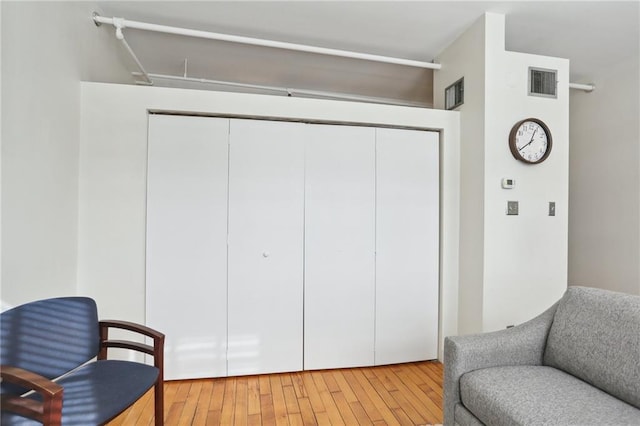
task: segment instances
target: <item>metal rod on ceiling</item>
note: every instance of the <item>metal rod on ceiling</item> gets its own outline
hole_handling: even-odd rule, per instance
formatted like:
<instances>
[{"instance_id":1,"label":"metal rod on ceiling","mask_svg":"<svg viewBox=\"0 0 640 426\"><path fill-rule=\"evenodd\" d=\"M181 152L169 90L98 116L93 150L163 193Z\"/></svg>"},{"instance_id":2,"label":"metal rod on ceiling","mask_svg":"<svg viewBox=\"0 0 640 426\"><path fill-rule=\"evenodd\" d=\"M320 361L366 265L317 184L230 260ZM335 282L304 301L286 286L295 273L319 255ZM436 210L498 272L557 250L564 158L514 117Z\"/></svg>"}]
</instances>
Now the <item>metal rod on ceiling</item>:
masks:
<instances>
[{"instance_id":1,"label":"metal rod on ceiling","mask_svg":"<svg viewBox=\"0 0 640 426\"><path fill-rule=\"evenodd\" d=\"M157 80L169 80L203 84L208 84L251 89L276 92L288 96L306 96L319 97L327 99L346 100L362 102L369 102L400 106L415 107L426 107L423 103L403 101L386 98L371 97L331 92L271 86L242 83L191 77L186 77L169 75L150 73L149 76ZM141 73L132 73L137 76Z\"/></svg>"},{"instance_id":2,"label":"metal rod on ceiling","mask_svg":"<svg viewBox=\"0 0 640 426\"><path fill-rule=\"evenodd\" d=\"M591 92L595 89L595 85L591 84L570 83L569 83L569 88L572 89L583 90L586 92Z\"/></svg>"},{"instance_id":3,"label":"metal rod on ceiling","mask_svg":"<svg viewBox=\"0 0 640 426\"><path fill-rule=\"evenodd\" d=\"M123 18L109 18L100 16L94 13L93 17L95 24L109 24L114 26L118 23L124 28L128 28L186 36L239 43L297 51L364 60L437 70L441 68L440 64L435 63L363 53L336 49L270 40L225 34L154 24L127 20Z\"/></svg>"},{"instance_id":4,"label":"metal rod on ceiling","mask_svg":"<svg viewBox=\"0 0 640 426\"><path fill-rule=\"evenodd\" d=\"M133 60L140 71L139 73L133 73L135 75L143 77L144 81L136 81L137 84L149 85L153 85L153 82L144 68L137 56L128 43L125 38L122 30L124 26L123 20L115 18L110 22L116 29L115 34L116 38L121 41L121 42ZM96 11L93 14L94 23L98 26L102 25L97 18L100 18L100 16Z\"/></svg>"}]
</instances>

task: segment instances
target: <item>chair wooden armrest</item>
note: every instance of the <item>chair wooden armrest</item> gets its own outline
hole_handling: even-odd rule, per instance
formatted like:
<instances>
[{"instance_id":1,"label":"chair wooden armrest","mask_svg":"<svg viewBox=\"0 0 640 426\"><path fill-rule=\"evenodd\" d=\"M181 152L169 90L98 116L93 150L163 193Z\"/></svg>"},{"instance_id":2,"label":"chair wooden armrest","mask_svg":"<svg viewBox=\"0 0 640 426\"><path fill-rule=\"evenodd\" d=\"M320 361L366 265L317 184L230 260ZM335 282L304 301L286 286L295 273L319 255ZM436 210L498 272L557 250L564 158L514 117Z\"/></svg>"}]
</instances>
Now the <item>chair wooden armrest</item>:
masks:
<instances>
[{"instance_id":1,"label":"chair wooden armrest","mask_svg":"<svg viewBox=\"0 0 640 426\"><path fill-rule=\"evenodd\" d=\"M157 360L162 361L165 335L158 331L146 326L128 321L116 320L99 320L101 347L98 359L107 359L107 348L118 348L129 349L145 353L154 356L154 365L158 367ZM152 338L154 342L153 346L137 342L125 340L109 340L109 328L121 329L137 333Z\"/></svg>"},{"instance_id":2,"label":"chair wooden armrest","mask_svg":"<svg viewBox=\"0 0 640 426\"><path fill-rule=\"evenodd\" d=\"M62 410L63 388L54 382L44 377L24 369L3 364L0 368L0 377L4 381L18 385L25 388L36 392L42 396L42 402L29 398L17 395L5 394L1 396L0 402L2 410L10 411L33 419L42 422L44 426L57 426L61 424Z\"/></svg>"}]
</instances>

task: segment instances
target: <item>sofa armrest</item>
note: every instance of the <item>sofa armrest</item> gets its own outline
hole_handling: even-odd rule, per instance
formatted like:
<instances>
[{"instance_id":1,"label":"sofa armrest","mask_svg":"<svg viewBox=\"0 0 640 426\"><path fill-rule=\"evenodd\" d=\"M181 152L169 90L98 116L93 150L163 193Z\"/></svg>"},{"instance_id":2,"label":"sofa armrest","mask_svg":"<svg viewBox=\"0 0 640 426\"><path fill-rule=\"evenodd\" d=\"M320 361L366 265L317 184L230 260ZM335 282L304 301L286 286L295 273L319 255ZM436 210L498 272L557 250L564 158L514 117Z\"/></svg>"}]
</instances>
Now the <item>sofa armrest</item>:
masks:
<instances>
[{"instance_id":1,"label":"sofa armrest","mask_svg":"<svg viewBox=\"0 0 640 426\"><path fill-rule=\"evenodd\" d=\"M447 337L445 341L444 354L444 425L454 425L454 406L460 401L459 381L461 376L468 372L484 368L514 365L541 365L545 349L547 336L557 307L557 303L537 317L513 328L487 333L464 336Z\"/></svg>"},{"instance_id":2,"label":"sofa armrest","mask_svg":"<svg viewBox=\"0 0 640 426\"><path fill-rule=\"evenodd\" d=\"M2 410L13 412L41 422L46 426L56 426L61 424L63 389L61 386L50 380L33 372L16 367L3 364L0 368L0 376L2 380L34 391L42 396L42 401L17 395L3 394L0 403Z\"/></svg>"}]
</instances>

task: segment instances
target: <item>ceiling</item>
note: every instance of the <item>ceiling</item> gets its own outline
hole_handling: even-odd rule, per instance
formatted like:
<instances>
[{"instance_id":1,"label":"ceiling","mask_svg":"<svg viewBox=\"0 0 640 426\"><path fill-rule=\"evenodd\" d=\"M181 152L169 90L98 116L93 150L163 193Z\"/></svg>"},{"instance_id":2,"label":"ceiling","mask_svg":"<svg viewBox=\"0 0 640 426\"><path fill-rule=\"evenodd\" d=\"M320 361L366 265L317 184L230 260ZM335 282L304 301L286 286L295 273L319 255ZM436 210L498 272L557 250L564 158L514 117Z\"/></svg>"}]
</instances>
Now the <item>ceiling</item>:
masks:
<instances>
[{"instance_id":1,"label":"ceiling","mask_svg":"<svg viewBox=\"0 0 640 426\"><path fill-rule=\"evenodd\" d=\"M195 2L149 1L99 1L100 15L194 29L425 61L431 61L486 11L506 14L506 50L570 58L571 82L590 83L610 66L638 55L640 50L640 1L619 2L543 1L530 2L442 1L288 1L284 2L206 1ZM125 37L149 73L183 76L187 60L187 76L260 85L334 92L397 100L404 103L430 106L432 102L432 71L404 66L378 63L179 36L125 29ZM155 85L220 89L214 85L190 84L156 80ZM127 69L136 70L132 61Z\"/></svg>"}]
</instances>

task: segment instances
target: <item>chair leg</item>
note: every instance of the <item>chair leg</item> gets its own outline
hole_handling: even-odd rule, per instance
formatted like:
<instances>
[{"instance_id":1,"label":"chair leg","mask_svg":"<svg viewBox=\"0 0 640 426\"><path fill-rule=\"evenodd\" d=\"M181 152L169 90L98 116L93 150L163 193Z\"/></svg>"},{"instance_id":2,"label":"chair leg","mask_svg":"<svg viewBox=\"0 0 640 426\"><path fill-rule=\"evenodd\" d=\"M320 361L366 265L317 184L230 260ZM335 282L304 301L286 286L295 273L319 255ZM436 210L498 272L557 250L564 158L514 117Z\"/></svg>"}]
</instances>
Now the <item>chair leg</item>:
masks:
<instances>
[{"instance_id":1,"label":"chair leg","mask_svg":"<svg viewBox=\"0 0 640 426\"><path fill-rule=\"evenodd\" d=\"M154 394L155 416L155 426L164 426L164 381L159 377L154 387Z\"/></svg>"}]
</instances>

